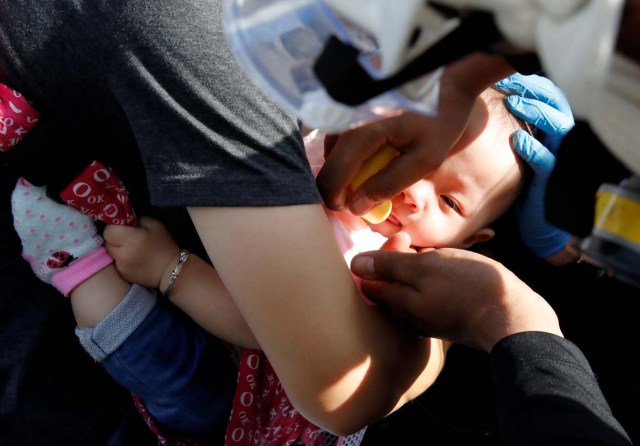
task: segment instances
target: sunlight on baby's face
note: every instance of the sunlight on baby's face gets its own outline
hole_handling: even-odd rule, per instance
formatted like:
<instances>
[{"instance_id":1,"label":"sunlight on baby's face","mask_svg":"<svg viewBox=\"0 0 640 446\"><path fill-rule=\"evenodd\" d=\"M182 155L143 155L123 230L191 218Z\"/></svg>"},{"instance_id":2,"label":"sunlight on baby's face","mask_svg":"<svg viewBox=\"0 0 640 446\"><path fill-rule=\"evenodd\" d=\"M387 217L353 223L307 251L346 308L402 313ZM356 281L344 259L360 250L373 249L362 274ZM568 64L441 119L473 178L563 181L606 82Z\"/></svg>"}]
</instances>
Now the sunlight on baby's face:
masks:
<instances>
[{"instance_id":1,"label":"sunlight on baby's face","mask_svg":"<svg viewBox=\"0 0 640 446\"><path fill-rule=\"evenodd\" d=\"M486 236L475 238L479 231L505 212L517 196L523 177L521 162L510 146L509 139L512 132L518 128L516 122L505 118L506 111L493 104L487 105L488 97L483 94L474 108L469 124L460 140L437 170L393 198L393 208L390 217L383 223L369 226L375 231L387 237L401 231L406 232L411 236L413 245L419 247L440 247L447 246L466 247L476 242L485 240Z\"/></svg>"}]
</instances>

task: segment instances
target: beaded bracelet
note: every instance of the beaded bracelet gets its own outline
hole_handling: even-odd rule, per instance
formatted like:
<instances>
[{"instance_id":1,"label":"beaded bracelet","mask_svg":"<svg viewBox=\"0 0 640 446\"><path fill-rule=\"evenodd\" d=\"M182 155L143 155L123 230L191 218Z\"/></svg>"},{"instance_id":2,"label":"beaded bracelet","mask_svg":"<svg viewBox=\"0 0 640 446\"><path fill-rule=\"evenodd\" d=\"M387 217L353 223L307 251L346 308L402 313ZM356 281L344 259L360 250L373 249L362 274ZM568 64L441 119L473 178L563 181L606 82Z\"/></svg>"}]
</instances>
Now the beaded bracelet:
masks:
<instances>
[{"instance_id":1,"label":"beaded bracelet","mask_svg":"<svg viewBox=\"0 0 640 446\"><path fill-rule=\"evenodd\" d=\"M171 277L167 286L163 294L163 296L167 298L169 297L169 293L173 286L176 280L179 276L183 267L187 260L189 256L189 251L185 249L181 249L178 262L175 267L171 273Z\"/></svg>"}]
</instances>

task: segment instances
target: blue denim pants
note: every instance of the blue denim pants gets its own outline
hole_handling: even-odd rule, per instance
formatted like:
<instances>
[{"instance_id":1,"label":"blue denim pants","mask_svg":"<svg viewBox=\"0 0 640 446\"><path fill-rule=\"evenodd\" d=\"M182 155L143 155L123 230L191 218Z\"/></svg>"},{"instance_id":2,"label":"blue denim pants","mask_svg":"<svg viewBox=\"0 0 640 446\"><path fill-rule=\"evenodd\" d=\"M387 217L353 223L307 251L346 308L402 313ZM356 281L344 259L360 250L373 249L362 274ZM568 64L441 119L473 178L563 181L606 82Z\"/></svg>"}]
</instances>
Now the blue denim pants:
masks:
<instances>
[{"instance_id":1,"label":"blue denim pants","mask_svg":"<svg viewBox=\"0 0 640 446\"><path fill-rule=\"evenodd\" d=\"M237 369L229 350L220 340L210 335L169 302L157 298L154 292L134 284L125 298L97 327L75 331L87 352L121 385L141 398L149 412L161 426L177 434L186 436L213 444L221 444L229 416L237 379Z\"/></svg>"}]
</instances>

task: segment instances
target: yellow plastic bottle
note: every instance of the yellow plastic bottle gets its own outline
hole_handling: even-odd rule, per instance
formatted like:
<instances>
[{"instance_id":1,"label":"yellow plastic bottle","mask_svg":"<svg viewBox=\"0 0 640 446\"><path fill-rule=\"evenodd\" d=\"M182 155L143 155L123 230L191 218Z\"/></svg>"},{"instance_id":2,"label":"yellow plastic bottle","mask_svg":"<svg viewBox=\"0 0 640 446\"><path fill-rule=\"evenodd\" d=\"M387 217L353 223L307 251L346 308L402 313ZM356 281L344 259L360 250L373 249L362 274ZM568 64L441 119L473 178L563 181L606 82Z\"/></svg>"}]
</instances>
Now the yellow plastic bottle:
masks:
<instances>
[{"instance_id":1,"label":"yellow plastic bottle","mask_svg":"<svg viewBox=\"0 0 640 446\"><path fill-rule=\"evenodd\" d=\"M379 171L389 163L395 157L400 153L391 146L385 146L363 164L362 168L351 184L352 190L356 189L366 181L370 177ZM388 218L391 212L392 208L391 200L386 200L371 210L366 214L360 216L370 223L375 224L381 223Z\"/></svg>"}]
</instances>

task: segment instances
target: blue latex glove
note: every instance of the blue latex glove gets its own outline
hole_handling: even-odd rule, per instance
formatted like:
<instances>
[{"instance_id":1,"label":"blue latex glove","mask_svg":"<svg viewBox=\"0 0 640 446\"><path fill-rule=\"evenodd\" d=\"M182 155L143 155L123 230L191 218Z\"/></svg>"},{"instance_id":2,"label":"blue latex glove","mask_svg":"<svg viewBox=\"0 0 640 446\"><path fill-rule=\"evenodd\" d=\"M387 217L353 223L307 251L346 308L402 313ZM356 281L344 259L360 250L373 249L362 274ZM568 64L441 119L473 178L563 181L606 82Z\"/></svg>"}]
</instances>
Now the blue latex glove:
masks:
<instances>
[{"instance_id":1,"label":"blue latex glove","mask_svg":"<svg viewBox=\"0 0 640 446\"><path fill-rule=\"evenodd\" d=\"M545 216L544 204L548 180L555 164L555 155L563 137L574 127L574 120L566 95L548 79L535 75L525 76L517 73L496 83L496 87L509 95L506 99L506 106L514 115L531 124L536 128L534 133L539 140L522 130L515 131L512 137L513 147L520 157L525 160L535 173L528 189L518 205L517 209L519 232L526 246L537 256L541 258L549 257L561 251L570 239L570 234L548 223Z\"/></svg>"}]
</instances>

